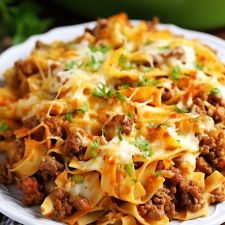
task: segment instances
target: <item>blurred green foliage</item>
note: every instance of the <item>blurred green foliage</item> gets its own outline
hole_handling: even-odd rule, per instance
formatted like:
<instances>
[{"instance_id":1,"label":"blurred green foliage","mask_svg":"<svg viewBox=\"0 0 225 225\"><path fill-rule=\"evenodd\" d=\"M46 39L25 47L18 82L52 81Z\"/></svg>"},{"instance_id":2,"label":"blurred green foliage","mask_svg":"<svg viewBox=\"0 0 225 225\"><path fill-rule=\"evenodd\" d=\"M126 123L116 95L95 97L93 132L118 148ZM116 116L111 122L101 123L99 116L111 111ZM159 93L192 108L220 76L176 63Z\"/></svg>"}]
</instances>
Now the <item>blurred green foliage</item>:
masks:
<instances>
[{"instance_id":1,"label":"blurred green foliage","mask_svg":"<svg viewBox=\"0 0 225 225\"><path fill-rule=\"evenodd\" d=\"M26 0L19 0L21 1L13 0L0 0L0 40L7 36L12 37L12 43L15 44L19 43L23 41L32 34L36 34L41 33L47 30L51 25L53 21L51 18L43 19L40 18L40 14L42 11L42 9L38 2Z\"/></svg>"}]
</instances>

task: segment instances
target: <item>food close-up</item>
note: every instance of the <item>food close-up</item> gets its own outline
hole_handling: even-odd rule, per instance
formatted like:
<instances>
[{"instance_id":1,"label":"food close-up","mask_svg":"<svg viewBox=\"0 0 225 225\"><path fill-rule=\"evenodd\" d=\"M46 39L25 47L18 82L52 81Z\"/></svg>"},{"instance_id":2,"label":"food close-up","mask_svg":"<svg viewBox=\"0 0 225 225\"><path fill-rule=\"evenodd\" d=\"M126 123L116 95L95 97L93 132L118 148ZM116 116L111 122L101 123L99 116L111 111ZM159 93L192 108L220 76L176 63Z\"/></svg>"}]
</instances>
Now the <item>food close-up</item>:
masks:
<instances>
[{"instance_id":1,"label":"food close-up","mask_svg":"<svg viewBox=\"0 0 225 225\"><path fill-rule=\"evenodd\" d=\"M225 198L225 66L215 50L199 40L176 34L168 27L163 27L157 19L150 21L139 20L135 22L129 19L127 13L120 13L105 19L100 18L91 27L83 25L81 34L75 35L70 41L62 41L56 36L50 41L35 40L31 51L5 68L1 78L2 82L0 89L0 187L8 188L13 187L19 194L19 201L23 208L36 207L40 217L59 224L80 225L92 224L103 225L111 224L120 225L153 225L182 224L182 221L193 221L197 219L209 217L211 209L224 204Z\"/></svg>"}]
</instances>

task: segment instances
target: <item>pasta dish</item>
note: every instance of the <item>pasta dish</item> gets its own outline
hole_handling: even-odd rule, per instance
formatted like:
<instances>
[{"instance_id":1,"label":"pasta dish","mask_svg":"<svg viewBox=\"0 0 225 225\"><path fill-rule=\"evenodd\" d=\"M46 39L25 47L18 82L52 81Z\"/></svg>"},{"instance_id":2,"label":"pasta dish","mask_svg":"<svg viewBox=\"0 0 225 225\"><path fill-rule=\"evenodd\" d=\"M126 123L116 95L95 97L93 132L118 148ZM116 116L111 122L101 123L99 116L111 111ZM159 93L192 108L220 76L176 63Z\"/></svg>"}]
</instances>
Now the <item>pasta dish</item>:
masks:
<instances>
[{"instance_id":1,"label":"pasta dish","mask_svg":"<svg viewBox=\"0 0 225 225\"><path fill-rule=\"evenodd\" d=\"M129 225L166 225L172 220L188 220L208 215L208 205L222 203L225 198L225 68L213 50L196 40L189 40L157 27L157 21L147 22L143 21L134 26L129 21L126 14L121 13L106 19L99 19L94 29L86 29L82 35L67 43L58 41L48 44L38 41L28 57L15 62L14 66L5 72L5 85L0 88L0 152L7 156L0 166L0 183L6 185L15 184L21 192L22 200L25 206L39 205L42 213L45 217L61 221L71 225L95 224L100 225L114 224Z\"/></svg>"}]
</instances>

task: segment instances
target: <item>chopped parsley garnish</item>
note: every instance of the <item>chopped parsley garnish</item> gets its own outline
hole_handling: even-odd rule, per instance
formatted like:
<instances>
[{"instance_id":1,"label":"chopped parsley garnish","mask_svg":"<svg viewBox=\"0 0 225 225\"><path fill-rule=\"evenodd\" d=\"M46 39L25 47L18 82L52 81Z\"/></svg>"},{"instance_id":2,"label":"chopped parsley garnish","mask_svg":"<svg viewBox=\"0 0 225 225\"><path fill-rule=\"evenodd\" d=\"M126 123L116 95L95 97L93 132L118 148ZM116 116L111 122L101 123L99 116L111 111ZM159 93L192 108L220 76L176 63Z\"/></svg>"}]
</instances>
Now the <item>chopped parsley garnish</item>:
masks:
<instances>
[{"instance_id":1,"label":"chopped parsley garnish","mask_svg":"<svg viewBox=\"0 0 225 225\"><path fill-rule=\"evenodd\" d=\"M155 124L154 122L149 122L147 126L149 128L153 127Z\"/></svg>"},{"instance_id":2,"label":"chopped parsley garnish","mask_svg":"<svg viewBox=\"0 0 225 225\"><path fill-rule=\"evenodd\" d=\"M99 142L97 139L93 141L92 145L87 151L92 154L92 155L95 159L98 155L98 152L97 154L96 150L99 146Z\"/></svg>"},{"instance_id":3,"label":"chopped parsley garnish","mask_svg":"<svg viewBox=\"0 0 225 225\"><path fill-rule=\"evenodd\" d=\"M159 46L158 49L158 50L165 51L169 50L171 48L167 45L163 46Z\"/></svg>"},{"instance_id":4,"label":"chopped parsley garnish","mask_svg":"<svg viewBox=\"0 0 225 225\"><path fill-rule=\"evenodd\" d=\"M197 61L195 64L195 67L199 70L203 70L204 69L204 65Z\"/></svg>"},{"instance_id":5,"label":"chopped parsley garnish","mask_svg":"<svg viewBox=\"0 0 225 225\"><path fill-rule=\"evenodd\" d=\"M166 127L170 127L172 124L169 122L163 122L165 123L161 123L157 125L157 128Z\"/></svg>"},{"instance_id":6,"label":"chopped parsley garnish","mask_svg":"<svg viewBox=\"0 0 225 225\"><path fill-rule=\"evenodd\" d=\"M104 98L106 95L106 86L102 83L101 83L96 87L98 88L95 88L92 94L92 95L100 98Z\"/></svg>"},{"instance_id":7,"label":"chopped parsley garnish","mask_svg":"<svg viewBox=\"0 0 225 225\"><path fill-rule=\"evenodd\" d=\"M106 91L106 85L102 83L100 83L97 87L97 89L96 87L92 93L93 96L100 98L112 97L115 93L115 91L111 89L107 92Z\"/></svg>"},{"instance_id":8,"label":"chopped parsley garnish","mask_svg":"<svg viewBox=\"0 0 225 225\"><path fill-rule=\"evenodd\" d=\"M221 93L221 91L217 88L213 88L210 90L210 94L217 95Z\"/></svg>"},{"instance_id":9,"label":"chopped parsley garnish","mask_svg":"<svg viewBox=\"0 0 225 225\"><path fill-rule=\"evenodd\" d=\"M100 83L97 87L97 89L96 87L92 93L93 96L100 98L112 97L115 93L115 91L111 89L107 92L106 91L106 85L102 83Z\"/></svg>"},{"instance_id":10,"label":"chopped parsley garnish","mask_svg":"<svg viewBox=\"0 0 225 225\"><path fill-rule=\"evenodd\" d=\"M108 52L111 48L106 46L104 47L100 47L94 46L90 48L92 52L99 52L97 51L104 53Z\"/></svg>"},{"instance_id":11,"label":"chopped parsley garnish","mask_svg":"<svg viewBox=\"0 0 225 225\"><path fill-rule=\"evenodd\" d=\"M122 133L123 130L122 127L119 127L118 130L118 136L120 141L122 141L123 140Z\"/></svg>"},{"instance_id":12,"label":"chopped parsley garnish","mask_svg":"<svg viewBox=\"0 0 225 225\"><path fill-rule=\"evenodd\" d=\"M94 56L92 54L91 59L90 65L93 66L97 64L97 62Z\"/></svg>"},{"instance_id":13,"label":"chopped parsley garnish","mask_svg":"<svg viewBox=\"0 0 225 225\"><path fill-rule=\"evenodd\" d=\"M181 113L188 113L189 111L189 110L183 107L180 107L176 105L175 108L176 112Z\"/></svg>"},{"instance_id":14,"label":"chopped parsley garnish","mask_svg":"<svg viewBox=\"0 0 225 225\"><path fill-rule=\"evenodd\" d=\"M124 102L125 100L126 102L126 97L120 92L116 92L117 96L118 99Z\"/></svg>"},{"instance_id":15,"label":"chopped parsley garnish","mask_svg":"<svg viewBox=\"0 0 225 225\"><path fill-rule=\"evenodd\" d=\"M172 69L172 73L171 73L173 81L174 80L178 80L180 78L181 74L180 68L178 65L176 66Z\"/></svg>"},{"instance_id":16,"label":"chopped parsley garnish","mask_svg":"<svg viewBox=\"0 0 225 225\"><path fill-rule=\"evenodd\" d=\"M156 85L160 82L159 81L152 79L149 80L145 79L145 75L142 80L139 82L139 86L145 86L152 85Z\"/></svg>"},{"instance_id":17,"label":"chopped parsley garnish","mask_svg":"<svg viewBox=\"0 0 225 225\"><path fill-rule=\"evenodd\" d=\"M139 139L136 137L134 142L133 145L137 147L143 152L144 156L146 156L151 157L153 153L152 154L152 150L151 145L149 141L144 139Z\"/></svg>"},{"instance_id":18,"label":"chopped parsley garnish","mask_svg":"<svg viewBox=\"0 0 225 225\"><path fill-rule=\"evenodd\" d=\"M72 111L68 111L65 115L65 119L69 121L70 123L72 121L73 113Z\"/></svg>"},{"instance_id":19,"label":"chopped parsley garnish","mask_svg":"<svg viewBox=\"0 0 225 225\"><path fill-rule=\"evenodd\" d=\"M83 183L84 179L84 177L82 175L74 174L71 178L72 181L76 183Z\"/></svg>"},{"instance_id":20,"label":"chopped parsley garnish","mask_svg":"<svg viewBox=\"0 0 225 225\"><path fill-rule=\"evenodd\" d=\"M128 84L124 84L120 87L123 89L127 89L132 85Z\"/></svg>"},{"instance_id":21,"label":"chopped parsley garnish","mask_svg":"<svg viewBox=\"0 0 225 225\"><path fill-rule=\"evenodd\" d=\"M132 68L132 65L131 64L124 55L125 54L121 54L118 61L118 65L124 70L128 70Z\"/></svg>"},{"instance_id":22,"label":"chopped parsley garnish","mask_svg":"<svg viewBox=\"0 0 225 225\"><path fill-rule=\"evenodd\" d=\"M115 93L115 91L111 89L107 92L107 96L110 97L112 97Z\"/></svg>"},{"instance_id":23,"label":"chopped parsley garnish","mask_svg":"<svg viewBox=\"0 0 225 225\"><path fill-rule=\"evenodd\" d=\"M138 181L138 179L132 179L132 180L134 183L135 185Z\"/></svg>"},{"instance_id":24,"label":"chopped parsley garnish","mask_svg":"<svg viewBox=\"0 0 225 225\"><path fill-rule=\"evenodd\" d=\"M4 132L8 130L8 124L4 122L0 122L0 132Z\"/></svg>"},{"instance_id":25,"label":"chopped parsley garnish","mask_svg":"<svg viewBox=\"0 0 225 225\"><path fill-rule=\"evenodd\" d=\"M160 177L161 174L160 171L156 171L155 174L156 177Z\"/></svg>"},{"instance_id":26,"label":"chopped parsley garnish","mask_svg":"<svg viewBox=\"0 0 225 225\"><path fill-rule=\"evenodd\" d=\"M130 163L126 164L125 168L128 175L131 177L134 175L134 167L133 163Z\"/></svg>"},{"instance_id":27,"label":"chopped parsley garnish","mask_svg":"<svg viewBox=\"0 0 225 225\"><path fill-rule=\"evenodd\" d=\"M65 70L68 71L74 69L74 68L76 64L76 62L75 61L72 61L68 62L65 66Z\"/></svg>"},{"instance_id":28,"label":"chopped parsley garnish","mask_svg":"<svg viewBox=\"0 0 225 225\"><path fill-rule=\"evenodd\" d=\"M128 117L132 119L133 117L133 115L130 111L128 114Z\"/></svg>"},{"instance_id":29,"label":"chopped parsley garnish","mask_svg":"<svg viewBox=\"0 0 225 225\"><path fill-rule=\"evenodd\" d=\"M76 111L81 113L84 114L88 111L88 106L87 102L84 102L81 107L76 110Z\"/></svg>"},{"instance_id":30,"label":"chopped parsley garnish","mask_svg":"<svg viewBox=\"0 0 225 225\"><path fill-rule=\"evenodd\" d=\"M86 70L91 72L95 72L99 70L100 66L102 65L102 61L97 61L95 57L92 55L91 54L91 58L90 61L83 65Z\"/></svg>"}]
</instances>

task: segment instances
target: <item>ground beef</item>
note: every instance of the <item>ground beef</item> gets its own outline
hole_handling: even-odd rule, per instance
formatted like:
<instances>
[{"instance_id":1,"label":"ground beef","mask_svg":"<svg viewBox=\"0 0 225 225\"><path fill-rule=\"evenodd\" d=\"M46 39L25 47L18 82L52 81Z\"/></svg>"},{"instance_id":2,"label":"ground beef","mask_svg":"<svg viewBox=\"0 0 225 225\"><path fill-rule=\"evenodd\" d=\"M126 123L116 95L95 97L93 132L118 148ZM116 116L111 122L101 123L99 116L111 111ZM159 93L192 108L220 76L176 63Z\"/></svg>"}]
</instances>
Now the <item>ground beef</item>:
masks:
<instances>
[{"instance_id":1,"label":"ground beef","mask_svg":"<svg viewBox=\"0 0 225 225\"><path fill-rule=\"evenodd\" d=\"M88 211L86 210L90 209L91 206L90 205L89 200L84 197L80 195L79 195L72 197L70 200L74 208L75 208L80 211Z\"/></svg>"},{"instance_id":2,"label":"ground beef","mask_svg":"<svg viewBox=\"0 0 225 225\"><path fill-rule=\"evenodd\" d=\"M23 126L27 128L31 129L35 127L40 123L39 119L35 116L32 116L24 119L23 119L22 123L23 121Z\"/></svg>"},{"instance_id":3,"label":"ground beef","mask_svg":"<svg viewBox=\"0 0 225 225\"><path fill-rule=\"evenodd\" d=\"M20 138L21 139L15 139L14 142L13 146L7 150L7 158L11 165L12 164L18 162L19 160L23 158L25 149L25 146L24 139Z\"/></svg>"},{"instance_id":4,"label":"ground beef","mask_svg":"<svg viewBox=\"0 0 225 225\"><path fill-rule=\"evenodd\" d=\"M62 119L59 118L55 116L50 116L52 117L45 117L43 121L49 128L52 135L62 137L65 132L63 125L63 123Z\"/></svg>"},{"instance_id":5,"label":"ground beef","mask_svg":"<svg viewBox=\"0 0 225 225\"><path fill-rule=\"evenodd\" d=\"M43 184L44 188L44 193L47 195L54 191L57 187L55 183L55 179L54 178L50 180L45 180L47 181Z\"/></svg>"},{"instance_id":6,"label":"ground beef","mask_svg":"<svg viewBox=\"0 0 225 225\"><path fill-rule=\"evenodd\" d=\"M202 172L206 174L206 175L210 175L213 171L213 169L211 165L201 156L199 156L198 158L197 156L196 163L196 171Z\"/></svg>"},{"instance_id":7,"label":"ground beef","mask_svg":"<svg viewBox=\"0 0 225 225\"><path fill-rule=\"evenodd\" d=\"M108 141L110 141L112 138L118 134L119 127L121 127L121 133L124 134L129 135L131 133L133 124L133 120L124 114L122 115L118 114L118 115L113 116L110 121L106 123L105 128L105 136Z\"/></svg>"},{"instance_id":8,"label":"ground beef","mask_svg":"<svg viewBox=\"0 0 225 225\"><path fill-rule=\"evenodd\" d=\"M157 165L156 170L161 170L165 169L164 163L163 160L159 160Z\"/></svg>"},{"instance_id":9,"label":"ground beef","mask_svg":"<svg viewBox=\"0 0 225 225\"><path fill-rule=\"evenodd\" d=\"M200 114L208 115L212 117L213 115L213 111L206 106L205 102L207 101L208 97L208 93L205 91L201 90L194 93L193 100L193 104L192 108L195 108L195 111Z\"/></svg>"},{"instance_id":10,"label":"ground beef","mask_svg":"<svg viewBox=\"0 0 225 225\"><path fill-rule=\"evenodd\" d=\"M64 168L64 165L57 161L54 157L50 156L45 156L40 166L40 171L42 176L44 180L48 180L50 176L51 177L54 177L58 175Z\"/></svg>"},{"instance_id":11,"label":"ground beef","mask_svg":"<svg viewBox=\"0 0 225 225\"><path fill-rule=\"evenodd\" d=\"M105 36L103 35L109 33L104 30L107 29L108 25L108 23L106 19L101 19L103 18L97 20L97 24L94 29L92 29L86 28L85 31L90 33L98 40L99 38L100 40L102 36Z\"/></svg>"},{"instance_id":12,"label":"ground beef","mask_svg":"<svg viewBox=\"0 0 225 225\"><path fill-rule=\"evenodd\" d=\"M69 201L70 196L69 193L68 193L61 189L60 188L56 188L51 194L52 194L54 206L54 210L52 214L52 216L53 218L62 219L72 214L73 210L73 206L72 205Z\"/></svg>"},{"instance_id":13,"label":"ground beef","mask_svg":"<svg viewBox=\"0 0 225 225\"><path fill-rule=\"evenodd\" d=\"M164 102L168 101L172 98L174 97L174 90L165 88L162 95L162 102Z\"/></svg>"},{"instance_id":14,"label":"ground beef","mask_svg":"<svg viewBox=\"0 0 225 225\"><path fill-rule=\"evenodd\" d=\"M173 166L172 165L169 169L169 172L170 170L173 174L173 176L169 178L166 179L166 183L170 185L168 186L175 186L181 183L183 179L183 177L180 171L180 169Z\"/></svg>"},{"instance_id":15,"label":"ground beef","mask_svg":"<svg viewBox=\"0 0 225 225\"><path fill-rule=\"evenodd\" d=\"M28 177L26 178L25 178L18 183L18 188L22 190L23 194L23 202L25 206L34 205L36 205L41 204L44 199L44 195L41 191L42 187L41 186L34 177Z\"/></svg>"},{"instance_id":16,"label":"ground beef","mask_svg":"<svg viewBox=\"0 0 225 225\"><path fill-rule=\"evenodd\" d=\"M8 141L13 141L15 139L15 135L13 131L12 130L8 130L6 131L2 133L1 132L0 138L0 142L1 140Z\"/></svg>"},{"instance_id":17,"label":"ground beef","mask_svg":"<svg viewBox=\"0 0 225 225\"><path fill-rule=\"evenodd\" d=\"M188 182L182 181L179 187L178 196L181 199L177 202L179 202L179 208L184 208L193 212L195 212L202 208L204 206L203 197L203 192L200 187L195 184L192 180Z\"/></svg>"},{"instance_id":18,"label":"ground beef","mask_svg":"<svg viewBox=\"0 0 225 225\"><path fill-rule=\"evenodd\" d=\"M36 64L31 60L27 59L28 60L20 60L15 63L15 67L17 71L25 75L25 76L29 76L38 72L38 68Z\"/></svg>"},{"instance_id":19,"label":"ground beef","mask_svg":"<svg viewBox=\"0 0 225 225\"><path fill-rule=\"evenodd\" d=\"M216 108L214 112L213 113L212 117L215 122L215 123L219 123L225 120L225 108L221 106L216 106Z\"/></svg>"},{"instance_id":20,"label":"ground beef","mask_svg":"<svg viewBox=\"0 0 225 225\"><path fill-rule=\"evenodd\" d=\"M213 105L216 106L223 106L223 107L225 106L225 102L221 95L213 94L209 94L208 97L208 102Z\"/></svg>"},{"instance_id":21,"label":"ground beef","mask_svg":"<svg viewBox=\"0 0 225 225\"><path fill-rule=\"evenodd\" d=\"M213 94L209 94L205 91L202 90L198 91L197 92L193 97L193 106L197 112L201 114L205 114L213 118L216 124L225 120L225 100L221 97L223 96ZM206 106L205 101L207 101L214 106L215 106L215 109L212 109Z\"/></svg>"},{"instance_id":22,"label":"ground beef","mask_svg":"<svg viewBox=\"0 0 225 225\"><path fill-rule=\"evenodd\" d=\"M67 138L63 149L64 151L68 156L77 155L81 153L84 153L85 149L81 147L82 142L81 140L76 134L72 133L71 133Z\"/></svg>"},{"instance_id":23,"label":"ground beef","mask_svg":"<svg viewBox=\"0 0 225 225\"><path fill-rule=\"evenodd\" d=\"M13 183L14 182L14 178L12 173L9 172L10 164L8 160L4 161L0 166L0 183L3 184L8 185Z\"/></svg>"},{"instance_id":24,"label":"ground beef","mask_svg":"<svg viewBox=\"0 0 225 225\"><path fill-rule=\"evenodd\" d=\"M142 217L147 217L150 219L159 220L166 214L170 220L171 219L172 219L175 214L175 205L173 199L174 201L174 195L176 191L176 189L172 189L170 190L167 188L160 188L155 194L149 202L139 206L139 212Z\"/></svg>"},{"instance_id":25,"label":"ground beef","mask_svg":"<svg viewBox=\"0 0 225 225\"><path fill-rule=\"evenodd\" d=\"M224 187L219 187L217 188L210 193L209 200L210 204L223 202L225 199L225 192Z\"/></svg>"},{"instance_id":26,"label":"ground beef","mask_svg":"<svg viewBox=\"0 0 225 225\"><path fill-rule=\"evenodd\" d=\"M220 171L224 171L225 167L225 132L223 131L212 131L212 132L201 135L199 135L200 144L200 148L199 149L201 153L210 165Z\"/></svg>"}]
</instances>

